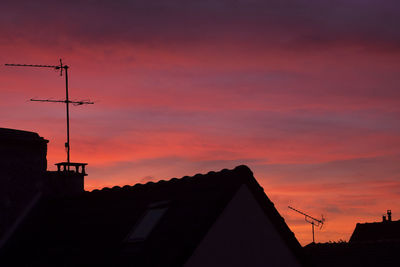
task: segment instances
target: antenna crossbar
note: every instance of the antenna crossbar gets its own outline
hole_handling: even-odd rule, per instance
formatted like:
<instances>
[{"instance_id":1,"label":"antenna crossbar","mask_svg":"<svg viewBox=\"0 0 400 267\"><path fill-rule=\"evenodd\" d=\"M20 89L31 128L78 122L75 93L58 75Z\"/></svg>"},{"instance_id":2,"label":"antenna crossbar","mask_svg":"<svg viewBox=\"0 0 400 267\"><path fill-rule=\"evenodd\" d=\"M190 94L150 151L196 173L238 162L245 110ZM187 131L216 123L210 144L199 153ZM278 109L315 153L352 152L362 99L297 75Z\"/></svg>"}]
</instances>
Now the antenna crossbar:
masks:
<instances>
[{"instance_id":1,"label":"antenna crossbar","mask_svg":"<svg viewBox=\"0 0 400 267\"><path fill-rule=\"evenodd\" d=\"M309 218L321 224L323 224L323 220L320 220L313 217L309 215L294 208L290 206L287 207L303 215L307 218Z\"/></svg>"},{"instance_id":2,"label":"antenna crossbar","mask_svg":"<svg viewBox=\"0 0 400 267\"><path fill-rule=\"evenodd\" d=\"M60 100L44 99L30 99L30 101L37 102L46 102L63 103L69 103L75 105L94 104L94 102L88 101L80 101Z\"/></svg>"},{"instance_id":3,"label":"antenna crossbar","mask_svg":"<svg viewBox=\"0 0 400 267\"><path fill-rule=\"evenodd\" d=\"M67 83L67 71L69 67L70 66L64 65L63 64L61 58L60 61L60 65L48 65L30 64L5 64L5 66L9 66L24 67L32 67L49 68L53 68L56 70L60 70L60 76L62 76L63 70L65 70L66 80L66 85Z\"/></svg>"},{"instance_id":4,"label":"antenna crossbar","mask_svg":"<svg viewBox=\"0 0 400 267\"><path fill-rule=\"evenodd\" d=\"M59 69L63 66L48 65L44 65L30 64L5 64L5 66L14 66L31 67L43 67L50 68Z\"/></svg>"},{"instance_id":5,"label":"antenna crossbar","mask_svg":"<svg viewBox=\"0 0 400 267\"><path fill-rule=\"evenodd\" d=\"M320 227L320 229L321 229L323 225L325 220L323 216L321 220L315 218L305 213L294 208L290 206L287 207L305 216L305 221L311 224L312 226L312 235L313 243L315 243L314 230L314 226Z\"/></svg>"}]
</instances>

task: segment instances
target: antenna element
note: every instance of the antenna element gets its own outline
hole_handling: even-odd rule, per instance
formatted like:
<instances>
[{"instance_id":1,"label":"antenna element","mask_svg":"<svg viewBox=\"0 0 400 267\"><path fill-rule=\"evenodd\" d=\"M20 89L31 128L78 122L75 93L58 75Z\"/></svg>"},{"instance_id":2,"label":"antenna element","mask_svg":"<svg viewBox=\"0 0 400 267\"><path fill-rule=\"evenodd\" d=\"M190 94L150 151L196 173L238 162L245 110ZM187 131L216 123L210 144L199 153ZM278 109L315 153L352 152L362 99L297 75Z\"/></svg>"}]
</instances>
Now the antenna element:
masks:
<instances>
[{"instance_id":1,"label":"antenna element","mask_svg":"<svg viewBox=\"0 0 400 267\"><path fill-rule=\"evenodd\" d=\"M322 214L321 216L321 220L315 218L305 213L294 208L290 206L287 207L305 216L305 221L311 224L312 226L312 233L313 243L315 243L314 232L314 226L319 227L321 230L325 221L325 219Z\"/></svg>"},{"instance_id":2,"label":"antenna element","mask_svg":"<svg viewBox=\"0 0 400 267\"><path fill-rule=\"evenodd\" d=\"M68 172L71 163L70 160L70 147L69 114L69 104L78 105L90 104L94 104L94 102L82 100L83 101L71 101L69 100L68 83L68 72L69 66L67 65L63 65L61 58L60 60L60 64L58 65L42 65L20 64L5 64L5 66L29 67L50 68L52 68L56 70L60 70L60 76L64 75L63 74L63 69L65 73L65 78L66 96L65 100L61 100L39 99L30 99L30 101L41 102L48 102L65 103L66 105L66 112L67 134L67 142L65 143L65 147L67 151L67 160Z\"/></svg>"}]
</instances>

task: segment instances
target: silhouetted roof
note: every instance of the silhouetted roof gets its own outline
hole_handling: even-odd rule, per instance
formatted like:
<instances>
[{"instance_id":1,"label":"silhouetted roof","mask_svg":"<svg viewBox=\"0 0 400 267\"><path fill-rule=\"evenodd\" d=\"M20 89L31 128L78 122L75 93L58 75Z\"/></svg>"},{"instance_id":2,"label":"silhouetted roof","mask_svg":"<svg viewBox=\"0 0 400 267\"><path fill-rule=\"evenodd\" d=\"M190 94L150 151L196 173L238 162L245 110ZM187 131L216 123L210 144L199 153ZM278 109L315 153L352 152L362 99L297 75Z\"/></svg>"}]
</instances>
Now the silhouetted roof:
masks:
<instances>
[{"instance_id":1,"label":"silhouetted roof","mask_svg":"<svg viewBox=\"0 0 400 267\"><path fill-rule=\"evenodd\" d=\"M37 133L26 131L12 129L6 128L0 128L0 138L7 138L11 137L28 139L32 139L39 138L39 136Z\"/></svg>"},{"instance_id":2,"label":"silhouetted roof","mask_svg":"<svg viewBox=\"0 0 400 267\"><path fill-rule=\"evenodd\" d=\"M350 266L348 267L361 266L365 267L388 266L386 267L398 266L398 252L400 249L400 241L393 241L362 242L346 243L348 242L330 243L311 243L304 247L304 251L311 260L312 266L334 267L339 266L343 267Z\"/></svg>"},{"instance_id":3,"label":"silhouetted roof","mask_svg":"<svg viewBox=\"0 0 400 267\"><path fill-rule=\"evenodd\" d=\"M243 184L247 186L283 239L296 256L301 257L302 250L297 240L253 176L251 170L246 166L239 166L232 170L223 170L219 172L210 172L205 175L198 174L192 177L174 178L168 181L152 182L130 186L107 188L86 193L75 197L52 199L44 199L30 214L3 251L9 266L29 263L29 266L60 266L60 262L74 266L123 266L127 263L131 266L182 266L192 254L222 211ZM126 242L128 235L143 216L150 205L161 205L169 207L148 237L141 242Z\"/></svg>"},{"instance_id":4,"label":"silhouetted roof","mask_svg":"<svg viewBox=\"0 0 400 267\"><path fill-rule=\"evenodd\" d=\"M316 267L317 266L398 266L398 252L400 249L400 221L383 221L385 222L363 223L357 223L356 227L349 241L349 242L309 244L304 249Z\"/></svg>"},{"instance_id":5,"label":"silhouetted roof","mask_svg":"<svg viewBox=\"0 0 400 267\"><path fill-rule=\"evenodd\" d=\"M400 240L400 220L396 221L388 221L369 223L357 223L356 227L349 241L350 242L370 242L374 241L395 240Z\"/></svg>"},{"instance_id":6,"label":"silhouetted roof","mask_svg":"<svg viewBox=\"0 0 400 267\"><path fill-rule=\"evenodd\" d=\"M6 128L0 128L0 140L21 140L28 141L45 140L46 142L48 141L41 137L37 134L38 133L32 132L19 130Z\"/></svg>"}]
</instances>

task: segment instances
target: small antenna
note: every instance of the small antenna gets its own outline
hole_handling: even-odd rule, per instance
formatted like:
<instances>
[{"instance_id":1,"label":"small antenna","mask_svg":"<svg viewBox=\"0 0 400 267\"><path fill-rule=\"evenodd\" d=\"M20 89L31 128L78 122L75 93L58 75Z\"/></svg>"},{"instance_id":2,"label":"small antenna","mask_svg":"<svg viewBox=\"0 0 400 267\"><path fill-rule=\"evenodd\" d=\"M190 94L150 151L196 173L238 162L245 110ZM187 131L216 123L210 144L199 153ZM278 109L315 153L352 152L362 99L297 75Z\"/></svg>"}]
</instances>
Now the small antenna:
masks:
<instances>
[{"instance_id":1,"label":"small antenna","mask_svg":"<svg viewBox=\"0 0 400 267\"><path fill-rule=\"evenodd\" d=\"M305 221L311 224L312 226L312 235L313 243L315 243L314 232L314 226L319 227L321 230L325 221L325 219L322 214L321 216L321 220L319 220L305 213L294 208L290 206L287 207L305 216Z\"/></svg>"},{"instance_id":2,"label":"small antenna","mask_svg":"<svg viewBox=\"0 0 400 267\"><path fill-rule=\"evenodd\" d=\"M69 104L78 105L90 104L94 104L94 102L84 100L80 101L70 101L69 99L68 84L68 72L69 66L65 65L63 65L62 60L62 59L59 60L60 64L58 65L41 65L19 64L5 64L5 66L29 67L50 68L52 68L56 70L60 70L60 76L64 75L63 74L63 69L65 73L66 96L65 100L38 99L30 99L30 101L39 102L46 102L65 103L66 105L66 113L67 133L67 142L65 143L65 147L67 150L67 163L68 169L69 171L70 163L70 147L69 114Z\"/></svg>"}]
</instances>

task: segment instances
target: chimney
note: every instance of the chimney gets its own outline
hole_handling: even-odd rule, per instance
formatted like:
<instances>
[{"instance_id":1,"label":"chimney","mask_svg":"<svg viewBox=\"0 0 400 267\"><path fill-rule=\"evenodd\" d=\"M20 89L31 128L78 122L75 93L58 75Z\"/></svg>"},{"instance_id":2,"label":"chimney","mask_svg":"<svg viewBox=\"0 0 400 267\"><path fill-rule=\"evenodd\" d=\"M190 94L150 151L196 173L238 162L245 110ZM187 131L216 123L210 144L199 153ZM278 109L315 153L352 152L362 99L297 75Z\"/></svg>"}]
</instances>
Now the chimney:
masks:
<instances>
[{"instance_id":1,"label":"chimney","mask_svg":"<svg viewBox=\"0 0 400 267\"><path fill-rule=\"evenodd\" d=\"M382 217L382 221L384 222L388 221L386 219L386 215L383 215Z\"/></svg>"},{"instance_id":2,"label":"chimney","mask_svg":"<svg viewBox=\"0 0 400 267\"><path fill-rule=\"evenodd\" d=\"M392 216L391 210L387 210L388 221L392 221L392 219L391 214Z\"/></svg>"},{"instance_id":3,"label":"chimney","mask_svg":"<svg viewBox=\"0 0 400 267\"><path fill-rule=\"evenodd\" d=\"M48 195L53 196L57 196L74 195L79 194L84 192L84 177L87 176L85 169L86 163L61 162L55 164L57 167L57 171L47 171L46 182L47 186L45 192Z\"/></svg>"}]
</instances>

